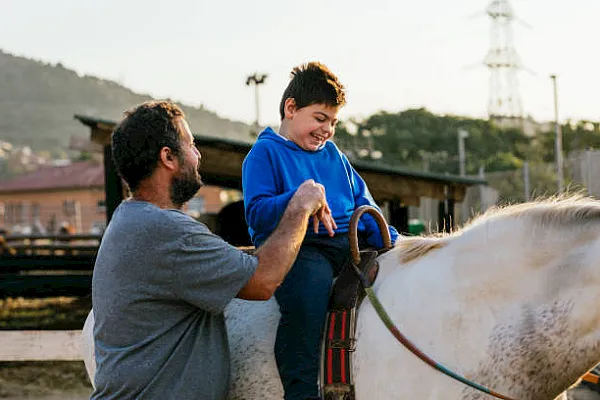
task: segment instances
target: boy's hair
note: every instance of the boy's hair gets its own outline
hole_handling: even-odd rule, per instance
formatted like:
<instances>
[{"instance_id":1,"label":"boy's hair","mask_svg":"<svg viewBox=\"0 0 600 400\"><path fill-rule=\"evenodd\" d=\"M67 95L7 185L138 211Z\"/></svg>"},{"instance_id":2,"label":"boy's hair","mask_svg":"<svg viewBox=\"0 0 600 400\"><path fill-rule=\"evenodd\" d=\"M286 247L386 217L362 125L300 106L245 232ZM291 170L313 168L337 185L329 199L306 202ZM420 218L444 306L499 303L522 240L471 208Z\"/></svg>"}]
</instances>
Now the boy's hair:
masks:
<instances>
[{"instance_id":1,"label":"boy's hair","mask_svg":"<svg viewBox=\"0 0 600 400\"><path fill-rule=\"evenodd\" d=\"M117 171L127 184L131 191L135 191L142 180L150 176L154 171L158 163L160 148L169 147L178 159L182 160L181 135L175 123L176 118L185 118L184 113L178 105L167 101L147 101L124 113L125 117L116 127L112 136L112 155Z\"/></svg>"},{"instance_id":2,"label":"boy's hair","mask_svg":"<svg viewBox=\"0 0 600 400\"><path fill-rule=\"evenodd\" d=\"M288 85L283 94L280 105L280 114L282 121L285 116L284 110L285 102L288 98L294 98L297 108L302 108L314 104L324 104L334 107L340 107L346 104L344 87L333 73L323 64L319 62L311 62L295 67L291 73L291 80Z\"/></svg>"}]
</instances>

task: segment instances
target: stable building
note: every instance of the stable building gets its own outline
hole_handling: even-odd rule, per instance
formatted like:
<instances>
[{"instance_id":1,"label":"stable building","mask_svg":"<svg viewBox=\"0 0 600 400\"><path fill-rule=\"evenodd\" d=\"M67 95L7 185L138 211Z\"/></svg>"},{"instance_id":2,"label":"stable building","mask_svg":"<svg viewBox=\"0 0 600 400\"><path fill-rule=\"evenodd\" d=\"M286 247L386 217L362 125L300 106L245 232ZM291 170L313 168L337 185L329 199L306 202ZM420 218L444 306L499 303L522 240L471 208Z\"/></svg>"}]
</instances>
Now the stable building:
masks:
<instances>
[{"instance_id":1,"label":"stable building","mask_svg":"<svg viewBox=\"0 0 600 400\"><path fill-rule=\"evenodd\" d=\"M383 211L388 222L401 232L408 232L408 206L419 206L422 197L433 199L439 203L437 227L445 231L451 231L454 226L455 204L462 202L469 186L488 184L485 180L459 176L416 171L401 167L383 165L365 161L351 160L352 164L366 182L372 195ZM252 144L220 138L194 135L195 143L202 155L201 174L205 184L242 191L242 163ZM75 114L76 119L86 126L90 128L91 140L104 154L106 202L107 221L109 221L114 210L125 196L123 185L115 170L111 155L111 134L117 122ZM244 229L245 221L241 220L239 228Z\"/></svg>"}]
</instances>

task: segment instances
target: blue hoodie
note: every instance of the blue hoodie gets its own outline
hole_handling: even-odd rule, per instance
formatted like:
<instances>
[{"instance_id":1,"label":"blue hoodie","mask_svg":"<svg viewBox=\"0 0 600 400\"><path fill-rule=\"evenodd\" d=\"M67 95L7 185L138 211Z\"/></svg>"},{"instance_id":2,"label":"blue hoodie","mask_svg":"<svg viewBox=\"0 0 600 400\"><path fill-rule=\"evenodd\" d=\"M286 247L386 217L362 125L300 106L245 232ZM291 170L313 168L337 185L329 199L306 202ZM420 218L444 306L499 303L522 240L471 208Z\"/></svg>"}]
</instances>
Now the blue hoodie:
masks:
<instances>
[{"instance_id":1,"label":"blue hoodie","mask_svg":"<svg viewBox=\"0 0 600 400\"><path fill-rule=\"evenodd\" d=\"M246 218L249 228L249 233L255 246L260 246L275 229L289 201L299 186L309 178L325 186L326 198L337 226L336 233L347 233L351 216L356 208L363 205L371 205L379 210L364 181L354 169L347 158L332 141L327 141L318 151L308 151L301 148L293 142L275 133L271 128L267 128L259 136L256 142L244 160L242 170L242 180ZM384 247L376 221L369 215L364 214L359 222L358 229L365 237L369 246L379 248ZM391 225L389 229L393 244L399 235ZM322 222L319 226L319 235L328 235ZM310 223L306 235L316 235Z\"/></svg>"}]
</instances>

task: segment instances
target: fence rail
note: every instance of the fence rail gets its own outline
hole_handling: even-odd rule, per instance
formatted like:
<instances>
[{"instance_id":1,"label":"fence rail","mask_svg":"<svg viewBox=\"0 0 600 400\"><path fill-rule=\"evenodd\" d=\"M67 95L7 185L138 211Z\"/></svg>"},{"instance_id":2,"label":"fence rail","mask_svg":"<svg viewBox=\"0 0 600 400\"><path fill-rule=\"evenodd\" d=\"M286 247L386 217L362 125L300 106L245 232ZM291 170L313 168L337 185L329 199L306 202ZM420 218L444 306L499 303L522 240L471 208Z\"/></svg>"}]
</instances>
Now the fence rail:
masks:
<instances>
[{"instance_id":1,"label":"fence rail","mask_svg":"<svg viewBox=\"0 0 600 400\"><path fill-rule=\"evenodd\" d=\"M42 298L62 296L73 297L83 297L91 294L92 276L91 272L86 275L67 274L63 275L33 275L11 274L0 274L0 295L4 298L12 297L37 298Z\"/></svg>"},{"instance_id":2,"label":"fence rail","mask_svg":"<svg viewBox=\"0 0 600 400\"><path fill-rule=\"evenodd\" d=\"M16 331L0 331L0 361L53 361L57 360L78 361L83 359L82 347L81 330L39 331L35 330L31 331L18 330Z\"/></svg>"},{"instance_id":3,"label":"fence rail","mask_svg":"<svg viewBox=\"0 0 600 400\"><path fill-rule=\"evenodd\" d=\"M91 286L92 274L101 237L97 235L12 235L4 237L4 243L0 242L0 298L15 297L38 298L58 296L85 296L91 294ZM254 251L254 247L238 247L251 255Z\"/></svg>"},{"instance_id":4,"label":"fence rail","mask_svg":"<svg viewBox=\"0 0 600 400\"><path fill-rule=\"evenodd\" d=\"M52 234L48 235L40 234L31 234L27 235L19 234L5 235L4 237L7 242L29 242L42 240L63 241L69 242L78 241L95 241L99 242L103 236L94 234L71 234L67 235L63 234Z\"/></svg>"},{"instance_id":5,"label":"fence rail","mask_svg":"<svg viewBox=\"0 0 600 400\"><path fill-rule=\"evenodd\" d=\"M61 296L85 296L91 293L91 283L92 273L98 249L101 239L100 235L76 234L74 235L10 235L3 237L0 243L0 297L28 297L26 298Z\"/></svg>"}]
</instances>

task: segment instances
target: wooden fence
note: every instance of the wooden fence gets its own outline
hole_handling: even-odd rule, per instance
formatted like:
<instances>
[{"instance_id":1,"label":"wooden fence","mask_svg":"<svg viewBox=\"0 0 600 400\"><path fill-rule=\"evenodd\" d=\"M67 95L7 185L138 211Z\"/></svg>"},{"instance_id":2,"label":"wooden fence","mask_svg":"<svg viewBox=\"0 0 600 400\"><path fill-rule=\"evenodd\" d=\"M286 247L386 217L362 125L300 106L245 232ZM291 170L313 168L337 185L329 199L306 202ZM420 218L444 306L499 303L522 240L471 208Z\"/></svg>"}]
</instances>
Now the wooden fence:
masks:
<instances>
[{"instance_id":1,"label":"wooden fence","mask_svg":"<svg viewBox=\"0 0 600 400\"><path fill-rule=\"evenodd\" d=\"M75 361L82 360L82 343L80 330L42 331L37 330L27 331L14 330L16 331L0 331L0 361L49 361L60 360Z\"/></svg>"},{"instance_id":2,"label":"wooden fence","mask_svg":"<svg viewBox=\"0 0 600 400\"><path fill-rule=\"evenodd\" d=\"M0 238L0 297L39 297L62 296L84 296L90 294L92 273L101 237L97 235L13 235Z\"/></svg>"}]
</instances>

